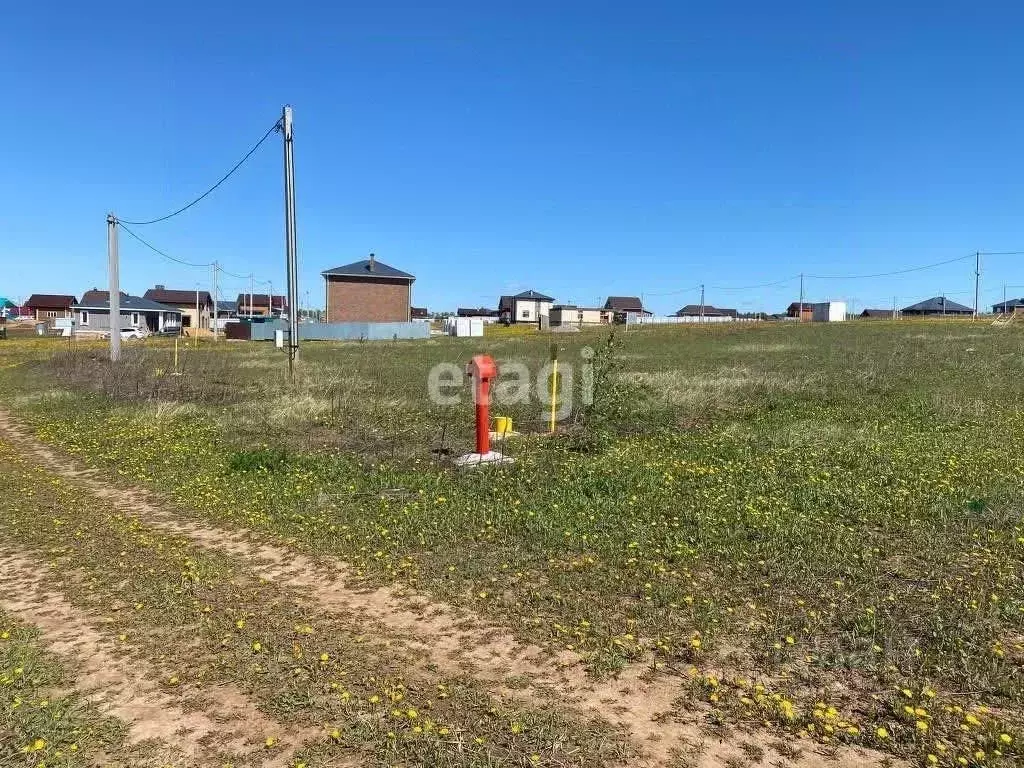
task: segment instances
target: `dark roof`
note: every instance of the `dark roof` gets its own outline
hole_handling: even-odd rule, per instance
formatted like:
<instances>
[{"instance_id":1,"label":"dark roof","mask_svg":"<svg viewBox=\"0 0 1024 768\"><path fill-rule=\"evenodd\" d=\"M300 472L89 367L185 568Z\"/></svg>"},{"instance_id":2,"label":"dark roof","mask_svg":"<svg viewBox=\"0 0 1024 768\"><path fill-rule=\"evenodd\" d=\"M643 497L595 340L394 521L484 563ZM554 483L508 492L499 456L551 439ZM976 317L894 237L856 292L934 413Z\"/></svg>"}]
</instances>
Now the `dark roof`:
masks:
<instances>
[{"instance_id":1,"label":"dark roof","mask_svg":"<svg viewBox=\"0 0 1024 768\"><path fill-rule=\"evenodd\" d=\"M504 311L512 312L514 303L514 297L510 295L504 295L499 298L498 310L499 314Z\"/></svg>"},{"instance_id":2,"label":"dark roof","mask_svg":"<svg viewBox=\"0 0 1024 768\"><path fill-rule=\"evenodd\" d=\"M993 312L1005 312L1005 311L1020 307L1024 307L1024 298L1019 298L1017 299L1008 299L1005 303L1001 302L993 305Z\"/></svg>"},{"instance_id":3,"label":"dark roof","mask_svg":"<svg viewBox=\"0 0 1024 768\"><path fill-rule=\"evenodd\" d=\"M790 303L785 313L792 315L800 311L801 303L804 311L812 311L812 303L806 299L802 303L798 301Z\"/></svg>"},{"instance_id":4,"label":"dark roof","mask_svg":"<svg viewBox=\"0 0 1024 768\"><path fill-rule=\"evenodd\" d=\"M257 294L255 293L251 295L251 304L254 310L266 308L271 300L269 294ZM238 295L235 302L238 308L244 309L248 309L250 305L250 293L244 293ZM275 309L282 309L287 306L286 297L282 295L274 295L273 296L273 302L271 306Z\"/></svg>"},{"instance_id":5,"label":"dark roof","mask_svg":"<svg viewBox=\"0 0 1024 768\"><path fill-rule=\"evenodd\" d=\"M233 313L237 312L237 301L218 300L217 303L217 308L218 312L226 312Z\"/></svg>"},{"instance_id":6,"label":"dark roof","mask_svg":"<svg viewBox=\"0 0 1024 768\"><path fill-rule=\"evenodd\" d=\"M532 290L528 290L515 295L513 298L519 300L532 300L544 302L554 302L553 298Z\"/></svg>"},{"instance_id":7,"label":"dark roof","mask_svg":"<svg viewBox=\"0 0 1024 768\"><path fill-rule=\"evenodd\" d=\"M717 308L711 305L705 304L703 308L703 316L729 316L736 317L737 311L731 308ZM677 316L699 316L702 314L700 304L691 304L685 306L676 313Z\"/></svg>"},{"instance_id":8,"label":"dark roof","mask_svg":"<svg viewBox=\"0 0 1024 768\"><path fill-rule=\"evenodd\" d=\"M558 304L551 307L552 310L570 310L579 309L578 305L572 304Z\"/></svg>"},{"instance_id":9,"label":"dark roof","mask_svg":"<svg viewBox=\"0 0 1024 768\"><path fill-rule=\"evenodd\" d=\"M76 297L72 295L46 294L32 294L25 303L25 306L30 308L43 307L54 307L67 308L76 303Z\"/></svg>"},{"instance_id":10,"label":"dark roof","mask_svg":"<svg viewBox=\"0 0 1024 768\"><path fill-rule=\"evenodd\" d=\"M410 307L410 317L415 318L427 318L429 315L428 309L425 307Z\"/></svg>"},{"instance_id":11,"label":"dark roof","mask_svg":"<svg viewBox=\"0 0 1024 768\"><path fill-rule=\"evenodd\" d=\"M968 313L973 314L973 309L942 296L938 296L914 304L902 309L902 313L921 314L963 314Z\"/></svg>"},{"instance_id":12,"label":"dark roof","mask_svg":"<svg viewBox=\"0 0 1024 768\"><path fill-rule=\"evenodd\" d=\"M457 308L456 315L460 317L491 317L496 316L498 312L489 308L482 307L478 308Z\"/></svg>"},{"instance_id":13,"label":"dark roof","mask_svg":"<svg viewBox=\"0 0 1024 768\"><path fill-rule=\"evenodd\" d=\"M185 304L194 306L197 300L197 294L196 290L180 289L166 289L162 286L158 286L147 290L143 295L143 297L159 303L170 304ZM208 304L211 300L211 296L209 292L200 290L198 293L198 299L203 305Z\"/></svg>"},{"instance_id":14,"label":"dark roof","mask_svg":"<svg viewBox=\"0 0 1024 768\"><path fill-rule=\"evenodd\" d=\"M82 294L82 298L80 304L88 304L92 305L109 299L109 290L102 290L95 288L86 291ZM123 297L129 295L125 292L120 290L119 294Z\"/></svg>"},{"instance_id":15,"label":"dark roof","mask_svg":"<svg viewBox=\"0 0 1024 768\"><path fill-rule=\"evenodd\" d=\"M121 294L120 299L120 310L147 311L159 311L181 313L178 308L164 305L143 297ZM75 309L109 310L109 300L105 298L101 300L86 302L83 297L83 301L74 305Z\"/></svg>"},{"instance_id":16,"label":"dark roof","mask_svg":"<svg viewBox=\"0 0 1024 768\"><path fill-rule=\"evenodd\" d=\"M861 317L876 318L891 318L893 314L892 309L864 309L860 315Z\"/></svg>"},{"instance_id":17,"label":"dark roof","mask_svg":"<svg viewBox=\"0 0 1024 768\"><path fill-rule=\"evenodd\" d=\"M397 269L378 260L371 254L370 258L330 269L321 273L324 277L337 276L388 279L414 281L415 277L408 273Z\"/></svg>"},{"instance_id":18,"label":"dark roof","mask_svg":"<svg viewBox=\"0 0 1024 768\"><path fill-rule=\"evenodd\" d=\"M643 312L642 303L640 297L620 296L609 296L606 301L604 308L620 312Z\"/></svg>"}]
</instances>

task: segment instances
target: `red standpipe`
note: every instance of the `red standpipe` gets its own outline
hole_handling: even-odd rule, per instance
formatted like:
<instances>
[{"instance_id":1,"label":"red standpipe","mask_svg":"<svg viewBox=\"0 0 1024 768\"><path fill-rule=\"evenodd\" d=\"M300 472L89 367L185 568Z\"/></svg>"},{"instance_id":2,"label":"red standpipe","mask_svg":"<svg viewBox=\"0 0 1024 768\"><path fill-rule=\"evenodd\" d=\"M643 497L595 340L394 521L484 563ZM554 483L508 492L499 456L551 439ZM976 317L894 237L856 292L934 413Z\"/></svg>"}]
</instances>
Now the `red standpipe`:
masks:
<instances>
[{"instance_id":1,"label":"red standpipe","mask_svg":"<svg viewBox=\"0 0 1024 768\"><path fill-rule=\"evenodd\" d=\"M489 413L490 381L497 376L497 368L492 358L487 355L476 355L471 360L466 369L466 374L474 379L474 395L476 422L476 453L482 455L490 453L490 420Z\"/></svg>"}]
</instances>

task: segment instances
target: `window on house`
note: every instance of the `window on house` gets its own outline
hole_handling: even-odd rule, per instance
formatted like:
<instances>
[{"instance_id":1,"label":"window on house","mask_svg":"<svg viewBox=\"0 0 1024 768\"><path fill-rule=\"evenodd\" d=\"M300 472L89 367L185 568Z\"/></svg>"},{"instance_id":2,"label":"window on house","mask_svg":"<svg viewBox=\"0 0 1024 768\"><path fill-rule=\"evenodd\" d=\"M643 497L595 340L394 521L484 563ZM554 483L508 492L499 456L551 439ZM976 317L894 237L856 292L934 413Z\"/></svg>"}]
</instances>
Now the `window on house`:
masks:
<instances>
[{"instance_id":1,"label":"window on house","mask_svg":"<svg viewBox=\"0 0 1024 768\"><path fill-rule=\"evenodd\" d=\"M191 315L185 314L182 317L182 327L189 328L191 327L191 319L192 319Z\"/></svg>"},{"instance_id":2,"label":"window on house","mask_svg":"<svg viewBox=\"0 0 1024 768\"><path fill-rule=\"evenodd\" d=\"M80 316L80 324L84 326L89 325L89 313L86 311L81 311Z\"/></svg>"},{"instance_id":3,"label":"window on house","mask_svg":"<svg viewBox=\"0 0 1024 768\"><path fill-rule=\"evenodd\" d=\"M58 314L56 311L47 311L44 313L44 317L49 318L56 318Z\"/></svg>"},{"instance_id":4,"label":"window on house","mask_svg":"<svg viewBox=\"0 0 1024 768\"><path fill-rule=\"evenodd\" d=\"M131 315L131 324L134 326L138 326L140 322L139 317L139 313L133 312Z\"/></svg>"},{"instance_id":5,"label":"window on house","mask_svg":"<svg viewBox=\"0 0 1024 768\"><path fill-rule=\"evenodd\" d=\"M529 309L525 309L521 310L521 318L523 319L527 319L530 317L530 313Z\"/></svg>"}]
</instances>

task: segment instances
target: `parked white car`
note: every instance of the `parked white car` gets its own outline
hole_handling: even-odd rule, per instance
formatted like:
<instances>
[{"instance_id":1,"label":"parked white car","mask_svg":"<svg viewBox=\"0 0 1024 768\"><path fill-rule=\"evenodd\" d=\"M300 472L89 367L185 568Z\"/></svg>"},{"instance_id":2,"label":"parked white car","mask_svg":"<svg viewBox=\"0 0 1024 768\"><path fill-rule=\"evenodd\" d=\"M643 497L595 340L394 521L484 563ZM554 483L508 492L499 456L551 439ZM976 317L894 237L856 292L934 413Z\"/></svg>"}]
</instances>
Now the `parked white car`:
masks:
<instances>
[{"instance_id":1,"label":"parked white car","mask_svg":"<svg viewBox=\"0 0 1024 768\"><path fill-rule=\"evenodd\" d=\"M147 334L138 328L133 328L131 329L123 329L120 333L122 339L143 339Z\"/></svg>"}]
</instances>

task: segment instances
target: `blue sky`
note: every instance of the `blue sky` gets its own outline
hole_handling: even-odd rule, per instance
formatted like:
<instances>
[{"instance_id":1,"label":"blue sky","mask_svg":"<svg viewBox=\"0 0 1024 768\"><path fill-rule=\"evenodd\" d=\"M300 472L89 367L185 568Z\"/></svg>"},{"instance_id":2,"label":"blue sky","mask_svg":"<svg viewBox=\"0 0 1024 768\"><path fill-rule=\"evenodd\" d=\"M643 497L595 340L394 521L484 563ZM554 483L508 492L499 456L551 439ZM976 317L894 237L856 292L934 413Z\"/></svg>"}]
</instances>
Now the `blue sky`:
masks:
<instances>
[{"instance_id":1,"label":"blue sky","mask_svg":"<svg viewBox=\"0 0 1024 768\"><path fill-rule=\"evenodd\" d=\"M109 209L126 219L152 218L174 209L212 184L276 119L286 101L295 107L300 290L322 303L321 270L377 254L378 259L415 274L414 303L436 309L495 303L499 294L530 288L586 305L612 294L642 294L654 310L671 311L698 298L691 285L745 286L799 274L863 274L940 261L978 250L1024 250L1024 110L1019 97L1024 51L1018 42L1024 11L1020 4L848 3L525 2L229 3L19 3L6 9L0 32L0 82L5 99L0 182L0 295L81 291L106 282L105 215ZM228 269L284 284L281 149L276 135L227 184L185 215L135 231L176 257L199 262L218 260ZM938 294L973 303L973 259L933 270L874 280L807 280L807 297L888 306ZM170 264L122 236L122 286L135 293L157 283L186 288L209 284L209 271ZM778 312L799 293L796 283L749 291L707 290L707 303ZM1003 282L1024 287L1023 257L991 257L983 263L983 303L1001 294ZM223 292L230 299L245 285L228 278Z\"/></svg>"}]
</instances>

